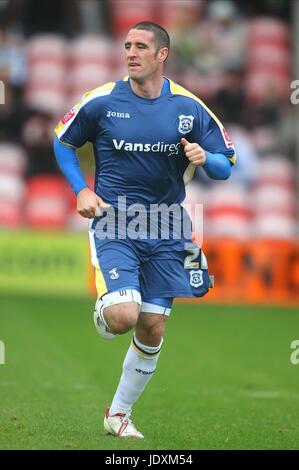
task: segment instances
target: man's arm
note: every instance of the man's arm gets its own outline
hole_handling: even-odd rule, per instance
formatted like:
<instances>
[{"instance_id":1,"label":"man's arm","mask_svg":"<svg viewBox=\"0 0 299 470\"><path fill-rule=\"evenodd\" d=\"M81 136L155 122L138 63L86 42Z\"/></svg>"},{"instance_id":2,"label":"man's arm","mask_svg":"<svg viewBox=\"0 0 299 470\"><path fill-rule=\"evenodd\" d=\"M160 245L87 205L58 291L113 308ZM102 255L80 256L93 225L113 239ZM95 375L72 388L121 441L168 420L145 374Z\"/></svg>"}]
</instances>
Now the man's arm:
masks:
<instances>
[{"instance_id":1,"label":"man's arm","mask_svg":"<svg viewBox=\"0 0 299 470\"><path fill-rule=\"evenodd\" d=\"M205 151L206 158L206 162L202 166L207 175L211 178L217 180L225 180L229 178L231 174L231 164L225 155L219 153L215 154Z\"/></svg>"},{"instance_id":2,"label":"man's arm","mask_svg":"<svg viewBox=\"0 0 299 470\"><path fill-rule=\"evenodd\" d=\"M88 187L81 170L78 156L75 148L64 144L60 142L56 136L53 147L56 160L58 165L60 169L70 184L76 196L83 189Z\"/></svg>"},{"instance_id":3,"label":"man's arm","mask_svg":"<svg viewBox=\"0 0 299 470\"><path fill-rule=\"evenodd\" d=\"M219 180L223 180L228 179L231 174L231 166L230 162L226 156L220 153L215 154L204 150L196 143L190 143L184 138L180 139L186 156L190 162L197 166L202 166L208 176L213 179Z\"/></svg>"},{"instance_id":4,"label":"man's arm","mask_svg":"<svg viewBox=\"0 0 299 470\"><path fill-rule=\"evenodd\" d=\"M90 190L85 180L81 170L78 156L74 147L67 146L60 142L57 136L54 141L54 153L59 167L71 186L77 198L77 210L80 215L87 218L93 218L101 214L101 210L109 207L97 194Z\"/></svg>"}]
</instances>

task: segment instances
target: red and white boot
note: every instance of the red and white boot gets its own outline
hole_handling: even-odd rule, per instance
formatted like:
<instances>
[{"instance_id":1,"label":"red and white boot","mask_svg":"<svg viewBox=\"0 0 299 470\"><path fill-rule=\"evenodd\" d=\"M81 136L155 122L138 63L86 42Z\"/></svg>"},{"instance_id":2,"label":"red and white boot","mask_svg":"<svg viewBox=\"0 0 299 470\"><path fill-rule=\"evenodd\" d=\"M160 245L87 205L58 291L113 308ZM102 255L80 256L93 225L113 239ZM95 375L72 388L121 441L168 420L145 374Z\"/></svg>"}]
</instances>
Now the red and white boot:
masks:
<instances>
[{"instance_id":1,"label":"red and white boot","mask_svg":"<svg viewBox=\"0 0 299 470\"><path fill-rule=\"evenodd\" d=\"M118 413L114 415L110 416L109 411L110 413L110 408L108 407L105 414L104 421L104 428L107 434L111 434L114 436L126 438L130 438L143 439L144 437L136 428L130 418L130 413Z\"/></svg>"}]
</instances>

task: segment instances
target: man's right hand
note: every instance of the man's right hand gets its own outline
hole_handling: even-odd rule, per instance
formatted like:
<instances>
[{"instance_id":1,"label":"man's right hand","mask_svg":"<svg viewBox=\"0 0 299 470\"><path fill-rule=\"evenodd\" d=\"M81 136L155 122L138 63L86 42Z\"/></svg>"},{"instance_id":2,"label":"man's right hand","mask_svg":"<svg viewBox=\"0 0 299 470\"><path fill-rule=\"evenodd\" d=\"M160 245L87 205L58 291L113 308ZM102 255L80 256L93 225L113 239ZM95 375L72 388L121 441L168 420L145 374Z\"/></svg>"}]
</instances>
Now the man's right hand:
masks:
<instances>
[{"instance_id":1,"label":"man's right hand","mask_svg":"<svg viewBox=\"0 0 299 470\"><path fill-rule=\"evenodd\" d=\"M106 203L95 193L88 188L83 188L77 195L77 210L79 214L83 217L88 218L93 218L102 214L102 210L106 209L110 207L110 205Z\"/></svg>"}]
</instances>

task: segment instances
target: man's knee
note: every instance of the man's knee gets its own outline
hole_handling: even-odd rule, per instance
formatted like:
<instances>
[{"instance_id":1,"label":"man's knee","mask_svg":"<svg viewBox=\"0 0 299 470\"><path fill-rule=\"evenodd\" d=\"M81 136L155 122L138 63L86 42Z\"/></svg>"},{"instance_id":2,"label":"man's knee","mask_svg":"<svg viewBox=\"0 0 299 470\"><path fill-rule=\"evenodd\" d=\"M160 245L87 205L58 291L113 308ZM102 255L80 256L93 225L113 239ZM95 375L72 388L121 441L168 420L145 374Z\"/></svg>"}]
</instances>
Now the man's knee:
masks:
<instances>
[{"instance_id":1,"label":"man's knee","mask_svg":"<svg viewBox=\"0 0 299 470\"><path fill-rule=\"evenodd\" d=\"M134 328L137 322L139 314L141 302L141 297L139 291L132 289L123 289L115 292L105 294L97 303L101 310L102 314L104 317L104 321L107 326L109 331L113 334L122 334L127 332Z\"/></svg>"},{"instance_id":2,"label":"man's knee","mask_svg":"<svg viewBox=\"0 0 299 470\"><path fill-rule=\"evenodd\" d=\"M163 337L165 330L165 325L166 317L163 317L160 315L148 313L141 313L138 319L136 327L136 334L138 339L145 344L150 346L154 346L159 345Z\"/></svg>"},{"instance_id":3,"label":"man's knee","mask_svg":"<svg viewBox=\"0 0 299 470\"><path fill-rule=\"evenodd\" d=\"M134 328L137 322L140 308L139 304L135 302L127 302L118 304L108 307L104 310L104 314L107 322L113 334L123 334L129 331Z\"/></svg>"},{"instance_id":4,"label":"man's knee","mask_svg":"<svg viewBox=\"0 0 299 470\"><path fill-rule=\"evenodd\" d=\"M143 333L147 335L149 338L153 339L158 338L156 339L160 339L163 337L165 329L165 324L163 323L156 323L158 324L154 324L147 327L143 327Z\"/></svg>"}]
</instances>

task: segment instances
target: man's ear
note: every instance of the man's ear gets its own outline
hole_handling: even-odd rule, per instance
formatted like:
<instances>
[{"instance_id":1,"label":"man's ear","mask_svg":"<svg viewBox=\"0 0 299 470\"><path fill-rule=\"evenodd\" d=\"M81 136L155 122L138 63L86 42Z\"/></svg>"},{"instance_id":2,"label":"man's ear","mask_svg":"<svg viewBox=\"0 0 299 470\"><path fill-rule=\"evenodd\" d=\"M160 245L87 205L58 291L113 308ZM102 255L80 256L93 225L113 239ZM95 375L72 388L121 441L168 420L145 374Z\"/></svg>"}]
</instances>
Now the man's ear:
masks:
<instances>
[{"instance_id":1,"label":"man's ear","mask_svg":"<svg viewBox=\"0 0 299 470\"><path fill-rule=\"evenodd\" d=\"M169 51L167 47L166 47L159 49L158 57L160 62L164 62L167 58L168 54Z\"/></svg>"}]
</instances>

